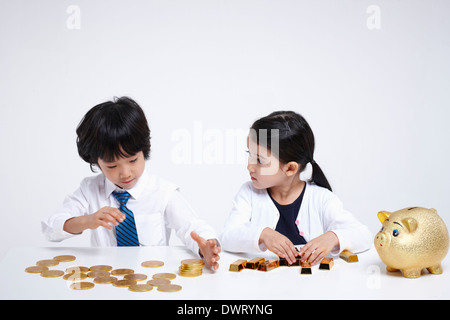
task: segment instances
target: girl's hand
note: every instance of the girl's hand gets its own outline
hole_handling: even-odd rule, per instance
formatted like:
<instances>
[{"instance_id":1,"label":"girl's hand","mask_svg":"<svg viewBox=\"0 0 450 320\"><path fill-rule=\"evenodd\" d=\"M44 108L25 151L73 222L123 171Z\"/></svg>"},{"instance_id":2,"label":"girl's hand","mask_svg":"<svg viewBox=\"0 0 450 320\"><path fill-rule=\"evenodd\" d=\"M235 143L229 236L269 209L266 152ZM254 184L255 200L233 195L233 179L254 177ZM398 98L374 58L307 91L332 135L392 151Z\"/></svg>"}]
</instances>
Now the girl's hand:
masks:
<instances>
[{"instance_id":1,"label":"girl's hand","mask_svg":"<svg viewBox=\"0 0 450 320\"><path fill-rule=\"evenodd\" d=\"M113 228L109 223L111 223L115 226L119 226L119 223L123 222L126 217L124 213L123 213L117 208L109 207L105 206L96 212L90 215L87 215L86 227L90 229L95 229L102 226L110 230Z\"/></svg>"},{"instance_id":2,"label":"girl's hand","mask_svg":"<svg viewBox=\"0 0 450 320\"><path fill-rule=\"evenodd\" d=\"M330 231L309 241L306 245L302 247L299 253L301 256L301 262L309 262L312 266L318 262L330 252L334 247L339 246L339 241L335 233Z\"/></svg>"},{"instance_id":3,"label":"girl's hand","mask_svg":"<svg viewBox=\"0 0 450 320\"><path fill-rule=\"evenodd\" d=\"M199 247L199 252L205 261L213 270L217 270L220 265L216 262L220 260L219 252L221 252L221 248L219 247L216 239L210 239L206 240L198 235L196 232L192 231L190 235L191 235L192 239L196 241Z\"/></svg>"},{"instance_id":4,"label":"girl's hand","mask_svg":"<svg viewBox=\"0 0 450 320\"><path fill-rule=\"evenodd\" d=\"M295 247L291 241L287 237L276 231L272 229L267 227L261 233L259 240L259 244L264 243L268 250L272 251L280 257L284 258L291 264L295 263L298 253Z\"/></svg>"}]
</instances>

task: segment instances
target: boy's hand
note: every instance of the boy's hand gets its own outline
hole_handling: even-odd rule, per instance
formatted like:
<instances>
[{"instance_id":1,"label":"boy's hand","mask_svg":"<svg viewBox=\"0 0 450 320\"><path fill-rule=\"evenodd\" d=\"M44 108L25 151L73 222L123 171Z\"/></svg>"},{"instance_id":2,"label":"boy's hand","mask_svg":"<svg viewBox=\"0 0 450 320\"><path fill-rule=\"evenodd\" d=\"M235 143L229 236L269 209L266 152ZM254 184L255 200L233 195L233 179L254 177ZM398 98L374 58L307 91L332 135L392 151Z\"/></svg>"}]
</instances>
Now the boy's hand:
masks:
<instances>
[{"instance_id":1,"label":"boy's hand","mask_svg":"<svg viewBox=\"0 0 450 320\"><path fill-rule=\"evenodd\" d=\"M66 220L63 226L63 230L69 233L74 234L78 234L82 233L85 229L95 229L102 226L110 230L113 228L109 223L111 223L115 226L124 221L126 217L119 209L111 207L104 207L99 210L93 214L70 218Z\"/></svg>"},{"instance_id":2,"label":"boy's hand","mask_svg":"<svg viewBox=\"0 0 450 320\"><path fill-rule=\"evenodd\" d=\"M262 231L260 236L259 243L264 243L268 250L273 252L280 257L284 258L291 264L295 263L298 253L295 247L291 241L287 237L280 233L272 229L267 227Z\"/></svg>"},{"instance_id":3,"label":"boy's hand","mask_svg":"<svg viewBox=\"0 0 450 320\"><path fill-rule=\"evenodd\" d=\"M201 254L208 265L212 267L213 270L217 270L219 266L217 262L220 258L219 253L221 252L221 248L217 244L216 239L210 239L206 240L198 235L196 232L192 231L190 235L194 241L196 241L199 247L200 254Z\"/></svg>"},{"instance_id":4,"label":"boy's hand","mask_svg":"<svg viewBox=\"0 0 450 320\"><path fill-rule=\"evenodd\" d=\"M96 212L92 214L87 216L87 228L91 229L95 229L102 226L110 230L113 228L109 223L111 223L115 226L119 226L119 223L123 222L126 217L124 213L123 213L117 208L109 207L105 206Z\"/></svg>"},{"instance_id":5,"label":"boy's hand","mask_svg":"<svg viewBox=\"0 0 450 320\"><path fill-rule=\"evenodd\" d=\"M302 247L299 253L301 256L301 261L304 262L308 261L312 266L318 262L324 257L335 247L339 245L339 241L335 233L331 231L329 231L309 241L306 245Z\"/></svg>"}]
</instances>

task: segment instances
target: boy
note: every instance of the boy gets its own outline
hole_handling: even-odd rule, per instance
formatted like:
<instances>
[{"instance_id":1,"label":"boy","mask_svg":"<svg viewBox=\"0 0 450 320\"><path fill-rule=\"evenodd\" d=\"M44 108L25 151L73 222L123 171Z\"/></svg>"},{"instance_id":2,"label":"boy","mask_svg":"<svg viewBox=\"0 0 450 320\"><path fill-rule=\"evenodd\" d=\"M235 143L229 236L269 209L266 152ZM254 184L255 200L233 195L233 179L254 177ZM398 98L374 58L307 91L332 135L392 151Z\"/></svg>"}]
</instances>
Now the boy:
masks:
<instances>
[{"instance_id":1,"label":"boy","mask_svg":"<svg viewBox=\"0 0 450 320\"><path fill-rule=\"evenodd\" d=\"M177 186L159 177L146 173L145 162L150 156L150 131L144 112L136 102L129 98L123 97L94 106L87 113L77 128L77 146L80 157L90 164L92 172L94 165L101 169L101 174L83 179L77 191L67 196L61 208L42 222L42 231L50 241L60 241L80 233L87 229L91 229L91 245L96 246L117 246L168 245L171 229L175 229L178 237L195 253L200 254L215 271L218 267L219 254L221 250L212 228L197 216L181 194Z\"/></svg>"}]
</instances>

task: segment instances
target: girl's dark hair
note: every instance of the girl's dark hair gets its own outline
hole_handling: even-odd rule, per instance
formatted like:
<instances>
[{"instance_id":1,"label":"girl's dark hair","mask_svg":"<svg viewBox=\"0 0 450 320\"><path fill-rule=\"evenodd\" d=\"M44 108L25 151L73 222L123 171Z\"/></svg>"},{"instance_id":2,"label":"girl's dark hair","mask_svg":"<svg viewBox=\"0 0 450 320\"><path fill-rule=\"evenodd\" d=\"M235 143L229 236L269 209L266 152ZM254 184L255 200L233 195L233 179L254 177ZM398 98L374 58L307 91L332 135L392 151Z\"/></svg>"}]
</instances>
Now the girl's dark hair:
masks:
<instances>
[{"instance_id":1,"label":"girl's dark hair","mask_svg":"<svg viewBox=\"0 0 450 320\"><path fill-rule=\"evenodd\" d=\"M98 165L98 158L110 162L119 157L132 156L143 150L144 158L148 160L150 153L150 130L144 113L140 106L133 100L127 97L123 97L119 98L115 97L112 101L108 101L97 105L88 111L79 124L76 130L77 136L77 146L80 157L91 165L91 170L93 171L93 164Z\"/></svg>"},{"instance_id":2,"label":"girl's dark hair","mask_svg":"<svg viewBox=\"0 0 450 320\"><path fill-rule=\"evenodd\" d=\"M257 142L264 141L265 147L273 153L281 162L285 164L292 161L299 163L301 167L300 172L305 169L307 163L311 163L312 167L312 177L309 181L333 191L323 172L319 166L315 161L313 155L314 155L315 141L313 133L307 121L299 114L292 111L276 111L254 122L251 128L256 136ZM279 150L272 150L271 146L271 142L274 138L278 139L278 148L273 148ZM266 131L261 131L266 133L267 137L260 139L260 130L268 130Z\"/></svg>"}]
</instances>

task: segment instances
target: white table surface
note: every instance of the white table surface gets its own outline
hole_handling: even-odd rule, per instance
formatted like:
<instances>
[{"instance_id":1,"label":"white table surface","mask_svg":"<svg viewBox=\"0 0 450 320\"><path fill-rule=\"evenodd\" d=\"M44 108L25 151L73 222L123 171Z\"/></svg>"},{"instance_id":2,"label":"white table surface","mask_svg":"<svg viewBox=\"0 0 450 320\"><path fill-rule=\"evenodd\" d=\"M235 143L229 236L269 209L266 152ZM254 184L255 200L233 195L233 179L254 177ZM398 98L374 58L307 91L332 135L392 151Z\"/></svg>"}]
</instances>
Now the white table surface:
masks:
<instances>
[{"instance_id":1,"label":"white table surface","mask_svg":"<svg viewBox=\"0 0 450 320\"><path fill-rule=\"evenodd\" d=\"M32 247L21 247L10 249L0 263L0 299L98 299L201 300L274 300L285 299L289 300L316 299L450 299L450 264L448 255L443 262L444 273L440 275L433 275L425 271L421 277L416 279L406 279L399 273L388 273L374 248L359 255L359 263L348 263L338 257L334 258L334 267L329 271L319 270L317 265L312 267L312 275L300 275L300 267L282 267L266 272L246 269L240 272L229 272L229 264L238 259L250 259L255 257L247 254L233 254L226 252L221 253L220 268L216 273L204 267L203 275L196 277L182 277L177 273L181 260L196 257L185 247L171 246L173 247L131 247L127 248L55 247L38 248ZM37 274L26 273L24 269L35 264L38 260L49 259L62 254L76 255L77 259L72 262L63 262L49 269L65 270L69 266L79 265L88 267L99 264L107 264L115 268L132 268L137 273L145 273L150 280L153 274L163 272L176 273L177 277L171 282L183 286L182 291L171 293L161 292L156 289L142 293L132 292L125 288L120 288L107 284L95 284L95 288L88 290L75 290L68 288L71 282L58 278L44 278ZM162 260L166 265L158 268L143 268L140 263L147 260ZM268 254L266 258L275 256ZM84 281L93 281L89 278Z\"/></svg>"}]
</instances>

